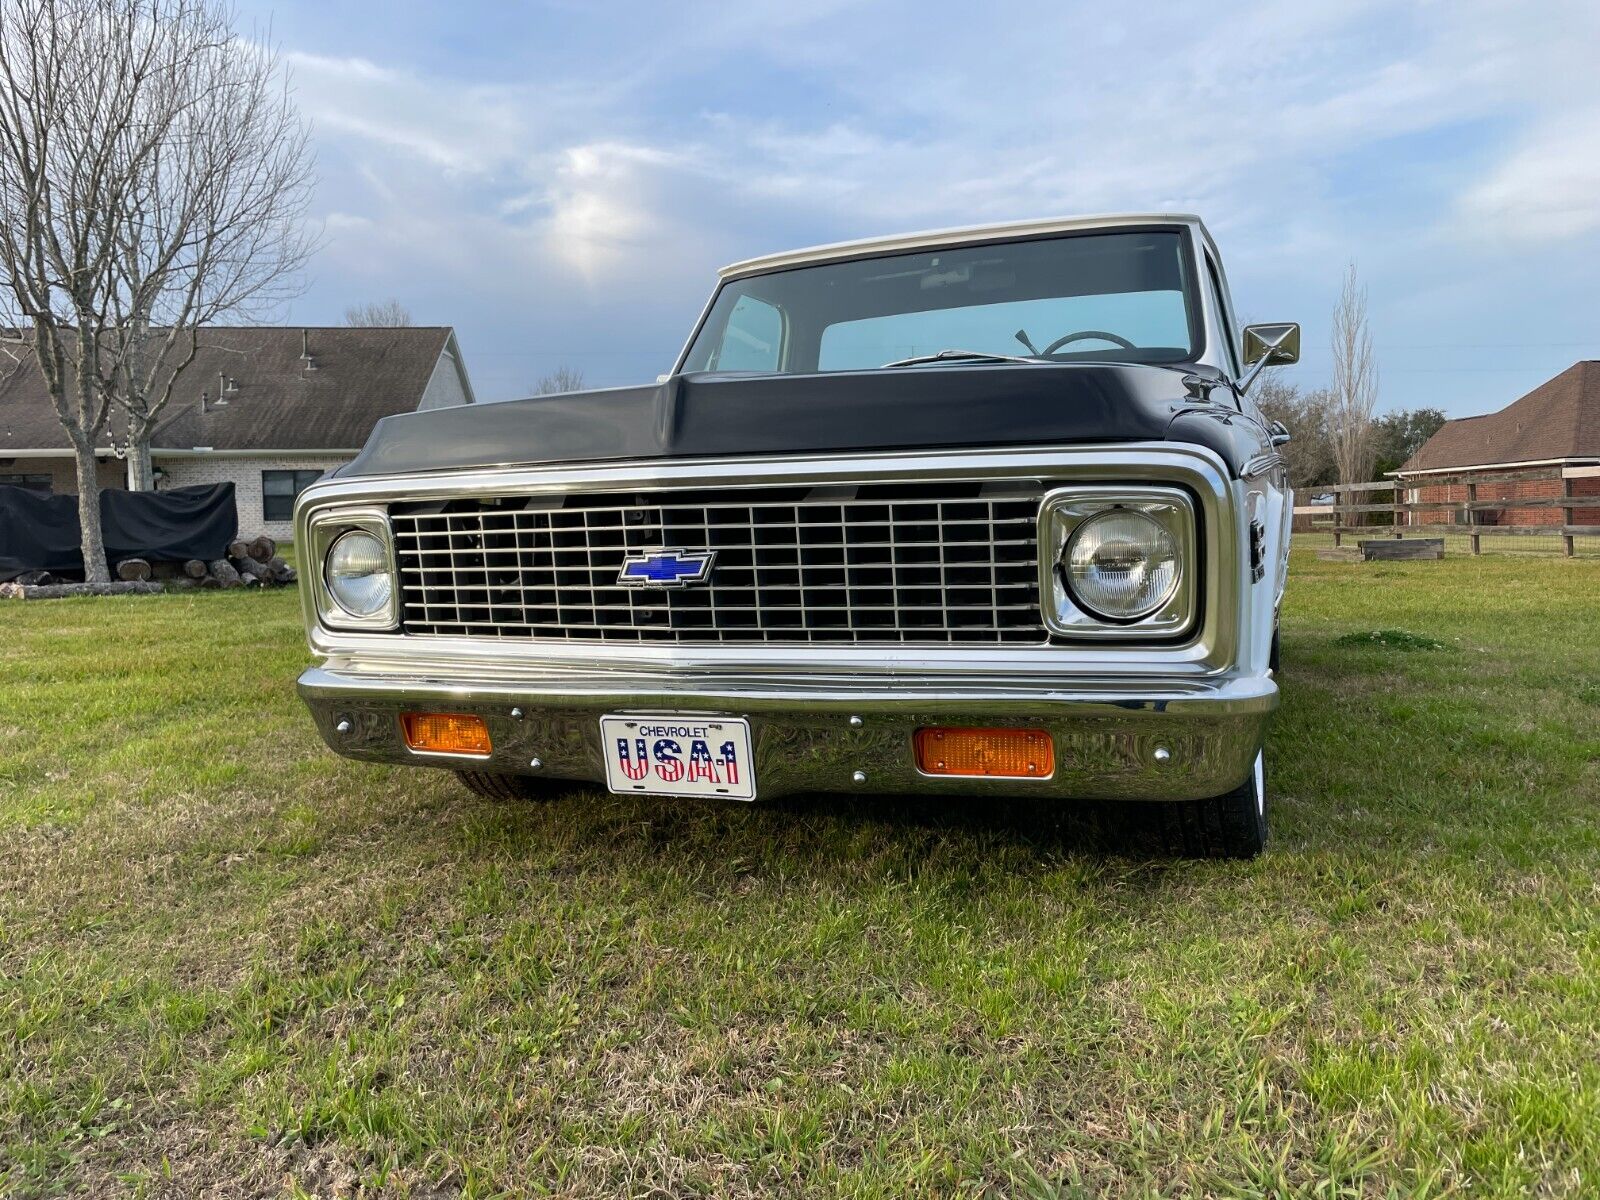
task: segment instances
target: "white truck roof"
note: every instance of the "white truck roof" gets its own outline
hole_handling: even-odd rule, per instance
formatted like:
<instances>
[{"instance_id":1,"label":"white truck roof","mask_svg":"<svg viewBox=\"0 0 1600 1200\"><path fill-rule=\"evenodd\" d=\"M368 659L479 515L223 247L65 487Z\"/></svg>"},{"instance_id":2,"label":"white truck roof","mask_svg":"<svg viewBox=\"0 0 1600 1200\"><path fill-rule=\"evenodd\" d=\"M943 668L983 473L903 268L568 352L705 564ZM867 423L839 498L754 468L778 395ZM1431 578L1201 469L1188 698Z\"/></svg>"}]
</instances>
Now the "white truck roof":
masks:
<instances>
[{"instance_id":1,"label":"white truck roof","mask_svg":"<svg viewBox=\"0 0 1600 1200\"><path fill-rule=\"evenodd\" d=\"M718 276L723 280L805 265L880 254L910 252L944 246L961 245L1085 230L1158 225L1183 225L1191 227L1204 242L1214 245L1199 216L1185 213L1130 213L1050 218L959 227L862 239L770 254L737 262L721 269Z\"/></svg>"}]
</instances>

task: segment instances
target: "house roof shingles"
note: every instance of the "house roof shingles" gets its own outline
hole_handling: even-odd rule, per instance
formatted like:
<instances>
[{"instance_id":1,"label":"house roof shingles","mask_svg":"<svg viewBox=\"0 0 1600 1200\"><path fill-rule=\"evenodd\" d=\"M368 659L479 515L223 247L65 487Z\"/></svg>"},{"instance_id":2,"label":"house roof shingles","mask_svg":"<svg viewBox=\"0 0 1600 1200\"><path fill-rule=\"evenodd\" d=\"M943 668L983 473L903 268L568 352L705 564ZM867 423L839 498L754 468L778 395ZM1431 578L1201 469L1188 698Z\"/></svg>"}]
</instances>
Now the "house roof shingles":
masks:
<instances>
[{"instance_id":1,"label":"house roof shingles","mask_svg":"<svg viewBox=\"0 0 1600 1200\"><path fill-rule=\"evenodd\" d=\"M361 448L379 418L416 409L452 332L448 327L295 327L214 327L201 330L195 361L181 375L172 398L160 415L151 441L154 449L273 450L351 450ZM10 450L66 450L70 448L31 353L7 377L0 371L0 458ZM225 405L218 406L219 374L235 380L238 390L224 393ZM126 419L115 409L107 426L121 442ZM303 336L316 370L307 370L302 355ZM201 410L201 392L207 395L206 411ZM108 444L104 433L96 444Z\"/></svg>"},{"instance_id":2,"label":"house roof shingles","mask_svg":"<svg viewBox=\"0 0 1600 1200\"><path fill-rule=\"evenodd\" d=\"M1493 465L1600 458L1600 362L1590 360L1577 363L1498 412L1447 421L1421 449L1399 469L1399 474Z\"/></svg>"}]
</instances>

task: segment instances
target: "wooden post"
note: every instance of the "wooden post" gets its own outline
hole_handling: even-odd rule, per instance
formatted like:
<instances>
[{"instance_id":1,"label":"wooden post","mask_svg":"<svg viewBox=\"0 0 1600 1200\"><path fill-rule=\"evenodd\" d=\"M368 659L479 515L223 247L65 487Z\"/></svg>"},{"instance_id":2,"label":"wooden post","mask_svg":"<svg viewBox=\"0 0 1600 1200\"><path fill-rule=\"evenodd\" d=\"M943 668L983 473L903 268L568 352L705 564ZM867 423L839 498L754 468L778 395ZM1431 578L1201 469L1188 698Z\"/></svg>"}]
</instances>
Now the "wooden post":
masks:
<instances>
[{"instance_id":1,"label":"wooden post","mask_svg":"<svg viewBox=\"0 0 1600 1200\"><path fill-rule=\"evenodd\" d=\"M1393 503L1393 536L1397 539L1402 538L1402 522L1404 518L1402 507L1404 502L1405 492L1398 478L1394 482L1392 495Z\"/></svg>"},{"instance_id":2,"label":"wooden post","mask_svg":"<svg viewBox=\"0 0 1600 1200\"><path fill-rule=\"evenodd\" d=\"M1473 506L1477 498L1477 484L1469 480L1466 485L1467 501L1467 523L1470 531L1470 550L1473 555L1479 555L1481 551L1481 535L1475 531L1478 524L1478 513Z\"/></svg>"},{"instance_id":3,"label":"wooden post","mask_svg":"<svg viewBox=\"0 0 1600 1200\"><path fill-rule=\"evenodd\" d=\"M1334 526L1334 547L1339 547L1341 543L1343 521L1341 485L1335 484L1333 488L1334 502L1333 506Z\"/></svg>"},{"instance_id":4,"label":"wooden post","mask_svg":"<svg viewBox=\"0 0 1600 1200\"><path fill-rule=\"evenodd\" d=\"M1573 479L1564 476L1562 480L1562 494L1567 503L1561 509L1563 526L1571 527L1575 524L1574 515L1574 507L1571 502L1574 495ZM1563 536L1563 553L1565 557L1573 557L1575 553L1574 535L1566 532Z\"/></svg>"}]
</instances>

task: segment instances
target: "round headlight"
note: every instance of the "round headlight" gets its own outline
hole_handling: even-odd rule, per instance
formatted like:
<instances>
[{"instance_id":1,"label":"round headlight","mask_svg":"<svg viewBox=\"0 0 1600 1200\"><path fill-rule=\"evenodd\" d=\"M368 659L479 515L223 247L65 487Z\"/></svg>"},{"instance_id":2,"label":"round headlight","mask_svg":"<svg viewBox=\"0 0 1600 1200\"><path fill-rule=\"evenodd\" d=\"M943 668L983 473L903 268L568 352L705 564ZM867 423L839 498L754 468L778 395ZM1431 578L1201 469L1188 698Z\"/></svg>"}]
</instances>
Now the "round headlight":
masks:
<instances>
[{"instance_id":1,"label":"round headlight","mask_svg":"<svg viewBox=\"0 0 1600 1200\"><path fill-rule=\"evenodd\" d=\"M1071 591L1080 604L1094 615L1111 620L1136 620L1154 613L1170 600L1179 584L1181 566L1175 541L1162 524L1134 509L1114 508L1097 513L1080 524L1069 541L1061 560Z\"/></svg>"},{"instance_id":2,"label":"round headlight","mask_svg":"<svg viewBox=\"0 0 1600 1200\"><path fill-rule=\"evenodd\" d=\"M338 537L328 552L325 569L325 579L330 593L339 606L353 617L372 617L383 611L390 602L393 582L384 545L379 538L364 530L352 530Z\"/></svg>"}]
</instances>

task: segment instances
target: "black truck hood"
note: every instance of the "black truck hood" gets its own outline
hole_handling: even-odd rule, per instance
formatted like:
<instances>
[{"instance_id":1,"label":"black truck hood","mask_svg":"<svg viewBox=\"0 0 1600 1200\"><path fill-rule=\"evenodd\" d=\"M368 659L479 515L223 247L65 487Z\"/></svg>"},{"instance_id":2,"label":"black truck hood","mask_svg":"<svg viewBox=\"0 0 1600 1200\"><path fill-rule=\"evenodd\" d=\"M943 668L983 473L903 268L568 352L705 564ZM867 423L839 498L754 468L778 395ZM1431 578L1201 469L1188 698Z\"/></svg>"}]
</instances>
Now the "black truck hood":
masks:
<instances>
[{"instance_id":1,"label":"black truck hood","mask_svg":"<svg viewBox=\"0 0 1600 1200\"><path fill-rule=\"evenodd\" d=\"M1205 368L1075 363L967 365L801 375L687 374L650 386L573 392L506 402L427 410L381 419L358 457L338 472L341 477L382 476L469 468L597 461L1075 443L1177 440L1210 446L1236 471L1259 448L1260 428L1237 412L1226 386L1213 391L1213 404L1187 379L1215 377Z\"/></svg>"}]
</instances>

